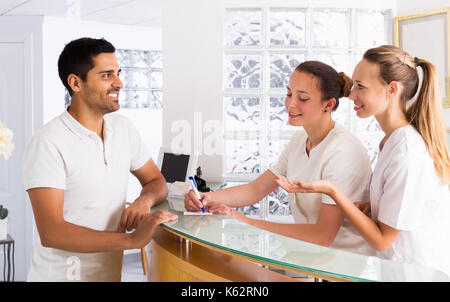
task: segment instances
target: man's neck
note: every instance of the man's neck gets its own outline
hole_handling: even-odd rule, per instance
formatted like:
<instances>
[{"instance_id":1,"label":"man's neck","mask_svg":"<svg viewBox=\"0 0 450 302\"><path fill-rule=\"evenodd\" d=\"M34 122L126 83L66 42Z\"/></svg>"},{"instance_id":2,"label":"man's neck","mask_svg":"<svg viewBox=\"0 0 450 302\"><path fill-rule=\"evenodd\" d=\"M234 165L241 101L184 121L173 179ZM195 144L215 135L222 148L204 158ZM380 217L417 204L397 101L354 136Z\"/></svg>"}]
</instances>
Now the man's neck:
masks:
<instances>
[{"instance_id":1,"label":"man's neck","mask_svg":"<svg viewBox=\"0 0 450 302\"><path fill-rule=\"evenodd\" d=\"M96 133L103 141L103 114L97 114L88 108L84 108L83 106L77 106L76 104L72 104L67 110L69 114L83 126L88 129Z\"/></svg>"}]
</instances>

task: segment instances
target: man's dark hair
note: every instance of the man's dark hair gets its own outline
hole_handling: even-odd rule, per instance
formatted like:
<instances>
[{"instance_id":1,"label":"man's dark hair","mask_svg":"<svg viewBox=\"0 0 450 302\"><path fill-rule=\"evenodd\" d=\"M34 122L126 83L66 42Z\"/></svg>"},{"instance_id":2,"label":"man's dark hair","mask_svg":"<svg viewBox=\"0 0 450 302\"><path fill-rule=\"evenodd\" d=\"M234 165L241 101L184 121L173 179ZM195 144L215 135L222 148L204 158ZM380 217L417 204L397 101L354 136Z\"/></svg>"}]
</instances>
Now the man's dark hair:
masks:
<instances>
[{"instance_id":1,"label":"man's dark hair","mask_svg":"<svg viewBox=\"0 0 450 302\"><path fill-rule=\"evenodd\" d=\"M104 39L80 38L81 39L74 40L67 44L60 55L58 62L58 70L59 76L63 84L68 90L72 97L73 92L68 83L67 79L70 74L74 74L81 78L85 82L88 71L94 67L93 58L101 53L115 53L115 47L109 42Z\"/></svg>"}]
</instances>

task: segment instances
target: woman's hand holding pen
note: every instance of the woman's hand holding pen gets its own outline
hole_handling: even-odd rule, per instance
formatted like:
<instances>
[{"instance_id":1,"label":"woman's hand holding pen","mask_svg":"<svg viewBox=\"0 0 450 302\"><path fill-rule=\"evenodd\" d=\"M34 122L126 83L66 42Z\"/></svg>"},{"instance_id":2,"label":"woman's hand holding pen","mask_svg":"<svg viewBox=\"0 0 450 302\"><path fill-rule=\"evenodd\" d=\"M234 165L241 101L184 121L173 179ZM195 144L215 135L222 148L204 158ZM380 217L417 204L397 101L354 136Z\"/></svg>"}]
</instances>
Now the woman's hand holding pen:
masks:
<instances>
[{"instance_id":1,"label":"woman's hand holding pen","mask_svg":"<svg viewBox=\"0 0 450 302\"><path fill-rule=\"evenodd\" d=\"M207 211L213 213L225 215L238 219L242 220L245 216L240 213L233 208L227 206L223 204L214 202L211 199L210 195L207 193L199 193L202 200L198 200L193 190L190 190L185 196L185 206L186 210L191 211L201 211L201 207L204 206Z\"/></svg>"},{"instance_id":2,"label":"woman's hand holding pen","mask_svg":"<svg viewBox=\"0 0 450 302\"><path fill-rule=\"evenodd\" d=\"M185 195L185 200L184 198L185 207L187 211L193 211L191 212L201 211L202 207L207 205L207 204L211 202L211 200L209 196L209 194L199 192L202 201L199 200L193 190L192 189L186 194Z\"/></svg>"}]
</instances>

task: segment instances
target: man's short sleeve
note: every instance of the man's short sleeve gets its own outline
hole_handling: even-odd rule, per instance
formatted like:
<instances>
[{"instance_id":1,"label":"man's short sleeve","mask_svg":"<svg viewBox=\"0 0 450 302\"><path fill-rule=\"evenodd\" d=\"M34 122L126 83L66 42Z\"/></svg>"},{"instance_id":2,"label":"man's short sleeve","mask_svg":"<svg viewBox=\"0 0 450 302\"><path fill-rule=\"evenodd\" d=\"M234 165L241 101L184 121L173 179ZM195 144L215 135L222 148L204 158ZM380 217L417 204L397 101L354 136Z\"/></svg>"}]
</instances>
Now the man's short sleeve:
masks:
<instances>
[{"instance_id":1,"label":"man's short sleeve","mask_svg":"<svg viewBox=\"0 0 450 302\"><path fill-rule=\"evenodd\" d=\"M38 187L48 187L66 190L66 173L64 161L56 146L42 137L38 136L34 136L31 140L26 149L24 154L23 167L23 179L25 190Z\"/></svg>"},{"instance_id":2,"label":"man's short sleeve","mask_svg":"<svg viewBox=\"0 0 450 302\"><path fill-rule=\"evenodd\" d=\"M128 122L129 126L129 133L131 156L130 167L130 171L135 171L144 166L151 157L149 151L142 138L138 131L131 122Z\"/></svg>"}]
</instances>

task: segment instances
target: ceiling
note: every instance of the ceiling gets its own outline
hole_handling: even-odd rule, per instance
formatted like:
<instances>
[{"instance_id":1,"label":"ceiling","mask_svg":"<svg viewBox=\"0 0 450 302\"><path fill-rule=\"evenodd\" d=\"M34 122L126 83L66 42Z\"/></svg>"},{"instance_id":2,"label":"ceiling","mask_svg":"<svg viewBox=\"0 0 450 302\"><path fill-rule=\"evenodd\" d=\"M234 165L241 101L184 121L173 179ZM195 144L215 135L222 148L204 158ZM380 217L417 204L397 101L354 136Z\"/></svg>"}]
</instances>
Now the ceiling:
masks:
<instances>
[{"instance_id":1,"label":"ceiling","mask_svg":"<svg viewBox=\"0 0 450 302\"><path fill-rule=\"evenodd\" d=\"M128 25L149 26L161 26L161 0L0 0L0 16L46 15L50 16L65 17L69 15L74 16L71 12L78 12L81 20L93 21Z\"/></svg>"}]
</instances>

